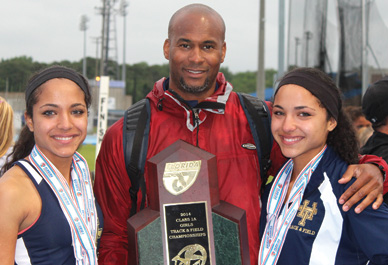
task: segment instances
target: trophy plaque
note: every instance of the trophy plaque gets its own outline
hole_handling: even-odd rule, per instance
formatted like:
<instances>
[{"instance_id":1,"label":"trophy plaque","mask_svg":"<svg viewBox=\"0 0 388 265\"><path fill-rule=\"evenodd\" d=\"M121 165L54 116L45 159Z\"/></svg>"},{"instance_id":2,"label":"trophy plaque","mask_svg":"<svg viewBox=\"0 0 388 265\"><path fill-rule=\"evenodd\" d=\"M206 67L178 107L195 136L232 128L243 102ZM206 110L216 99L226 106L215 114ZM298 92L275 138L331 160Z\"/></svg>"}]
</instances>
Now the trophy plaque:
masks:
<instances>
[{"instance_id":1,"label":"trophy plaque","mask_svg":"<svg viewBox=\"0 0 388 265\"><path fill-rule=\"evenodd\" d=\"M147 161L148 171L148 207L128 219L129 258L127 264L154 265L184 265L188 264L205 265L228 264L249 264L249 254L245 210L219 200L216 156L180 140L174 143Z\"/></svg>"}]
</instances>

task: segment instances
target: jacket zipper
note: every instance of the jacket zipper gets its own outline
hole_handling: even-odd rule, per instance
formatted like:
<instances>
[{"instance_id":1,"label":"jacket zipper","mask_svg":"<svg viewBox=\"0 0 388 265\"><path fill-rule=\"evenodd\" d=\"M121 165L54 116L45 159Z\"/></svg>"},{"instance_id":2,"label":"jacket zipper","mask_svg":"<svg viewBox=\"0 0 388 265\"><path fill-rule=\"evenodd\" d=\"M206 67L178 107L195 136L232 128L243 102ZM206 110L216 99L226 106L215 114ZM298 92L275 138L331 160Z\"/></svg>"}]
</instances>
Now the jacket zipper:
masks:
<instances>
[{"instance_id":1,"label":"jacket zipper","mask_svg":"<svg viewBox=\"0 0 388 265\"><path fill-rule=\"evenodd\" d=\"M193 115L194 127L195 125L197 129L196 142L196 147L199 147L199 138L198 140L199 136L199 118L198 109L193 109Z\"/></svg>"}]
</instances>

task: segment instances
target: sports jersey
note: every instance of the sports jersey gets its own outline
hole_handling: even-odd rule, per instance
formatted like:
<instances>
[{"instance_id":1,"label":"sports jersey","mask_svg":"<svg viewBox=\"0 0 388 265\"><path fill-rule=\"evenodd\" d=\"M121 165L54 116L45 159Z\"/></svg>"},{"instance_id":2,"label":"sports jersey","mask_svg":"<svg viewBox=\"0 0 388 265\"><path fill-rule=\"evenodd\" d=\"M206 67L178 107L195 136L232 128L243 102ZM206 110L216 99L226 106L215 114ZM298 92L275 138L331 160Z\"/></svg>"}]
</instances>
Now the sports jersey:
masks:
<instances>
[{"instance_id":1,"label":"sports jersey","mask_svg":"<svg viewBox=\"0 0 388 265\"><path fill-rule=\"evenodd\" d=\"M41 198L42 204L41 213L38 219L29 227L25 230L20 232L18 236L15 257L15 264L65 264L76 264L72 242L72 238L69 224L59 205L58 200L47 183L43 179L39 174L32 175L27 168L20 162L15 162L19 167L24 170L35 186ZM99 220L102 220L102 212L96 204ZM30 163L26 161L22 163ZM102 222L99 227L102 227Z\"/></svg>"}]
</instances>

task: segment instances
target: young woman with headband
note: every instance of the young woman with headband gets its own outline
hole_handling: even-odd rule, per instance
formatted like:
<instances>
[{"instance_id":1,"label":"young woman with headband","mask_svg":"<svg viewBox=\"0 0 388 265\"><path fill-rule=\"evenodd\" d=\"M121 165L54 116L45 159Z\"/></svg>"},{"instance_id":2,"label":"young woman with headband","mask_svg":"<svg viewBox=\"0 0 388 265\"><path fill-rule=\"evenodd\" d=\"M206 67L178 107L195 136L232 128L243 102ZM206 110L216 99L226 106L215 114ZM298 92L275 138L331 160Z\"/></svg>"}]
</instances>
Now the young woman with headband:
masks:
<instances>
[{"instance_id":1,"label":"young woman with headband","mask_svg":"<svg viewBox=\"0 0 388 265\"><path fill-rule=\"evenodd\" d=\"M12 160L4 166L8 170L0 180L0 259L2 264L97 264L96 242L102 217L95 202L89 170L86 161L76 150L85 139L87 132L88 109L91 103L90 89L86 79L75 71L58 65L45 69L32 77L29 81L25 92L26 108L25 117L26 125L22 130L14 147Z\"/></svg>"},{"instance_id":2,"label":"young woman with headband","mask_svg":"<svg viewBox=\"0 0 388 265\"><path fill-rule=\"evenodd\" d=\"M290 158L278 173L276 177L266 188L262 198L263 203L260 229L262 238L259 256L259 264L302 264L368 264L388 264L388 209L384 203L377 211L368 206L360 215L351 210L345 213L337 200L350 184L343 185L337 182L350 164L359 162L358 147L356 137L351 124L342 108L340 92L330 77L318 69L308 68L298 68L288 73L280 80L279 89L275 92L271 128L274 138L279 145L284 156Z\"/></svg>"}]
</instances>

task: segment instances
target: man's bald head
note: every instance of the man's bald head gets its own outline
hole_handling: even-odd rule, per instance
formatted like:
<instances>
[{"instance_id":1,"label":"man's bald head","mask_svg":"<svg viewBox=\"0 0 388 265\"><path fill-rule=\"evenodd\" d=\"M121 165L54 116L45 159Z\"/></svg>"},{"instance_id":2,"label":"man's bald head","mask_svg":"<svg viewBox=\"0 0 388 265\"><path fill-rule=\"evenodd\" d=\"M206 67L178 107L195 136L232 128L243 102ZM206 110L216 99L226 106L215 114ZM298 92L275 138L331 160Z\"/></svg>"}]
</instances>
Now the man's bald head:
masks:
<instances>
[{"instance_id":1,"label":"man's bald head","mask_svg":"<svg viewBox=\"0 0 388 265\"><path fill-rule=\"evenodd\" d=\"M202 4L191 4L186 6L185 6L180 9L174 13L170 20L168 28L168 38L171 38L172 34L173 34L175 25L178 20L183 19L188 15L195 14L200 14L208 18L212 18L216 24L215 26L220 26L223 34L222 33L223 38L222 41L226 40L225 39L225 35L226 27L223 19L220 14L210 7Z\"/></svg>"}]
</instances>

